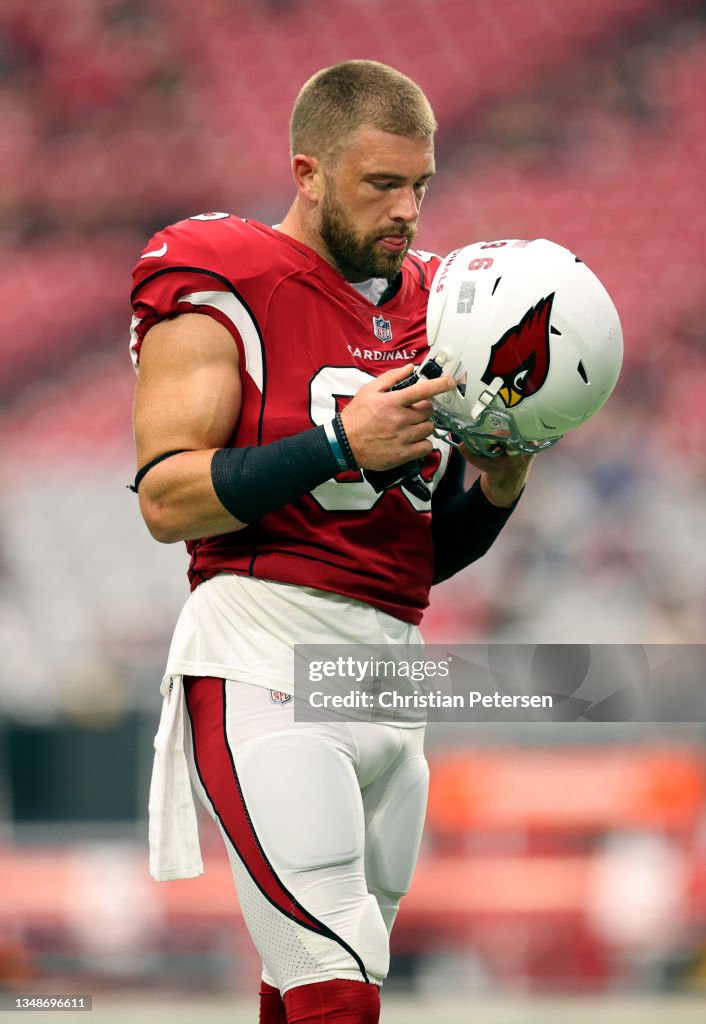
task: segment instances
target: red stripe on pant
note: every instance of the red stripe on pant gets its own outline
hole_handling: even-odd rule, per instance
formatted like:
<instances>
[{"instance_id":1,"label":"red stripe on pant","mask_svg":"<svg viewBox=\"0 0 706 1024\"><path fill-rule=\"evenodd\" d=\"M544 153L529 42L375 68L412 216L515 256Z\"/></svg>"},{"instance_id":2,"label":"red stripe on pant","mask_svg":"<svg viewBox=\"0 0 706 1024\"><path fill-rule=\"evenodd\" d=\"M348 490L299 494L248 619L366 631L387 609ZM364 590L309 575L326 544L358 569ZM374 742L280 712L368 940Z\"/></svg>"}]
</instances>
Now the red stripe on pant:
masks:
<instances>
[{"instance_id":1,"label":"red stripe on pant","mask_svg":"<svg viewBox=\"0 0 706 1024\"><path fill-rule=\"evenodd\" d=\"M306 912L279 880L263 851L257 838L247 809L227 739L225 717L225 680L209 677L184 677L185 696L192 729L195 761L200 780L227 835L250 874L265 896L281 911L304 926L321 934L332 935L328 928Z\"/></svg>"}]
</instances>

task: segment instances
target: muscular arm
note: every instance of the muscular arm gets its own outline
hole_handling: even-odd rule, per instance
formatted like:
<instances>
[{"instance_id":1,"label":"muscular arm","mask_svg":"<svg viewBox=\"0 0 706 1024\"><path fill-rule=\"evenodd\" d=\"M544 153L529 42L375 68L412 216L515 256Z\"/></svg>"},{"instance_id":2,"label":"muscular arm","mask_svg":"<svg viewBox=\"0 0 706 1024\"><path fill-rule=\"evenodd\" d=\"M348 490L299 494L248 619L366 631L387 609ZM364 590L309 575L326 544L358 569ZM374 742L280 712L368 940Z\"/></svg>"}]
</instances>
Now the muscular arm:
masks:
<instances>
[{"instance_id":1,"label":"muscular arm","mask_svg":"<svg viewBox=\"0 0 706 1024\"><path fill-rule=\"evenodd\" d=\"M177 449L189 449L156 464L143 478L139 488L141 512L154 538L166 543L232 532L249 525L229 513L214 489L211 466L215 450L227 447L240 414L241 392L237 349L228 330L206 315L185 314L152 327L143 340L134 414L138 469L160 454ZM360 468L385 469L425 455L431 450L430 397L455 386L452 379L423 380L402 392L390 392L389 387L409 374L411 366L391 370L363 386L341 414L352 450ZM298 447L299 465L291 445L285 462L275 448L283 442L243 451L256 453L245 475L240 464L238 479L251 479L259 472L269 489L264 511L293 500L338 470L324 438L324 464L332 463L313 483L308 478ZM287 496L276 498L278 475L288 476ZM248 506L240 501L235 510Z\"/></svg>"},{"instance_id":2,"label":"muscular arm","mask_svg":"<svg viewBox=\"0 0 706 1024\"><path fill-rule=\"evenodd\" d=\"M227 445L236 425L240 410L241 394L237 347L228 331L211 317L199 314L185 314L152 327L145 336L140 355L140 368L134 406L134 427L138 468L164 452L176 449L189 449L163 461L148 472L140 484L139 497L142 514L151 533L157 540L167 543L235 531L244 526L227 511L216 496L211 482L210 465L214 450Z\"/></svg>"}]
</instances>

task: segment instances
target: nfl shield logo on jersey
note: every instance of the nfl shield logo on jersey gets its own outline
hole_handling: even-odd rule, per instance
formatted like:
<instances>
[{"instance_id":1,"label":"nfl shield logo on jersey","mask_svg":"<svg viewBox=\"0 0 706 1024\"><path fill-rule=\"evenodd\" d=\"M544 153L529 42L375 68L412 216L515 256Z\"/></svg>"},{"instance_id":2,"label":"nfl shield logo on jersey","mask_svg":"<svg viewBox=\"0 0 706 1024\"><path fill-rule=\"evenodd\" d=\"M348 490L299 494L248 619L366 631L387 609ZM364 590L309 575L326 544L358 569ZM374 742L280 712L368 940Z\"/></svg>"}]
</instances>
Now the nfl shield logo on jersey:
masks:
<instances>
[{"instance_id":1,"label":"nfl shield logo on jersey","mask_svg":"<svg viewBox=\"0 0 706 1024\"><path fill-rule=\"evenodd\" d=\"M284 704L292 699L292 695L281 691L270 689L270 695L271 701L276 704Z\"/></svg>"},{"instance_id":2,"label":"nfl shield logo on jersey","mask_svg":"<svg viewBox=\"0 0 706 1024\"><path fill-rule=\"evenodd\" d=\"M372 316L375 336L382 342L388 342L392 340L392 334L391 323L382 316Z\"/></svg>"}]
</instances>

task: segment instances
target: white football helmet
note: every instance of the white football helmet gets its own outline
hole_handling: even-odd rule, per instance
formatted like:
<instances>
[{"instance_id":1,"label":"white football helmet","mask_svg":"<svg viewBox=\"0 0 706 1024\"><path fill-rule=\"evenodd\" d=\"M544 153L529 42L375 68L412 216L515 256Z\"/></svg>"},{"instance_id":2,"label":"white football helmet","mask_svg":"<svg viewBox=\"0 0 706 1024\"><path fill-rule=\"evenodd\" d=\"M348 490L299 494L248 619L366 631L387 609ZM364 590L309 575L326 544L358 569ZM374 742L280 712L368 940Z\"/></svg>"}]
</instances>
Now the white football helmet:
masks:
<instances>
[{"instance_id":1,"label":"white football helmet","mask_svg":"<svg viewBox=\"0 0 706 1024\"><path fill-rule=\"evenodd\" d=\"M564 433L581 425L599 410L615 386L622 363L623 341L619 316L607 292L595 275L568 249L545 239L477 242L451 252L441 264L431 285L426 324L431 351L420 371L424 376L454 375L459 388L433 399L435 430L438 436L457 435L472 451L485 456L522 452L534 453L556 442Z\"/></svg>"}]
</instances>

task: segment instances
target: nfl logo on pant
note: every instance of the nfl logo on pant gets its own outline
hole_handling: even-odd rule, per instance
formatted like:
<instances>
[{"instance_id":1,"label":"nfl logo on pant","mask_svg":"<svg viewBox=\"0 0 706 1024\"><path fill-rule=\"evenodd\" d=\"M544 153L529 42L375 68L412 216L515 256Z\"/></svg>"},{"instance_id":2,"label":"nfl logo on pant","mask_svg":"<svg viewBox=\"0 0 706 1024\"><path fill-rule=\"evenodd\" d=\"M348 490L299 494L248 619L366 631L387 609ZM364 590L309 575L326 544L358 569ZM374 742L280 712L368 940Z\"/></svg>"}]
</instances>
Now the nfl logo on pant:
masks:
<instances>
[{"instance_id":1,"label":"nfl logo on pant","mask_svg":"<svg viewBox=\"0 0 706 1024\"><path fill-rule=\"evenodd\" d=\"M269 692L271 701L276 704L284 704L292 699L292 695L281 691L271 689Z\"/></svg>"}]
</instances>

